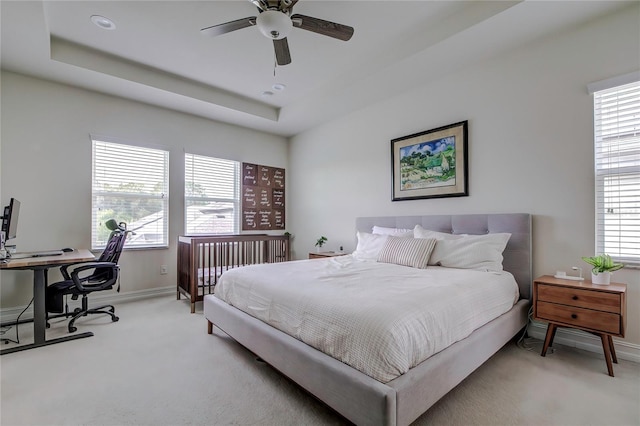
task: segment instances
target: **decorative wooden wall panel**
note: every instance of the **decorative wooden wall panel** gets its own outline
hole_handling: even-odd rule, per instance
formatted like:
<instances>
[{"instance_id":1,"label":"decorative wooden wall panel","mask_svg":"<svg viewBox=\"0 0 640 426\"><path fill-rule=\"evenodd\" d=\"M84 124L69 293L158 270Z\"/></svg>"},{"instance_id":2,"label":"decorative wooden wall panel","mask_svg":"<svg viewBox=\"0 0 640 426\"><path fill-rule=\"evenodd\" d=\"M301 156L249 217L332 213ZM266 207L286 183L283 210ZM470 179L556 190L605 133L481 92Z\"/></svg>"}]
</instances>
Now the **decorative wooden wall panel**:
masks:
<instances>
[{"instance_id":1,"label":"decorative wooden wall panel","mask_svg":"<svg viewBox=\"0 0 640 426\"><path fill-rule=\"evenodd\" d=\"M242 163L242 230L285 230L285 169L247 163Z\"/></svg>"}]
</instances>

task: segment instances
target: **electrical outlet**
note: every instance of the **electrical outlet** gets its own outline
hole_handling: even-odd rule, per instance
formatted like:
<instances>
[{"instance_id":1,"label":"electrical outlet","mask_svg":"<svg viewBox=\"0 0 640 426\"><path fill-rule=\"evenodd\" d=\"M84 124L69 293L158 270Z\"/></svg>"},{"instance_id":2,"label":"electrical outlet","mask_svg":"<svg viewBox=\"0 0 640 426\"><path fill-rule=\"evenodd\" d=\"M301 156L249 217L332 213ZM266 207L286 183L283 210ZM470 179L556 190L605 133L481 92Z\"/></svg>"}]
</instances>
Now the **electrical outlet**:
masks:
<instances>
[{"instance_id":1,"label":"electrical outlet","mask_svg":"<svg viewBox=\"0 0 640 426\"><path fill-rule=\"evenodd\" d=\"M161 265L160 270L160 274L163 275L167 274L168 272L168 270L167 265Z\"/></svg>"}]
</instances>

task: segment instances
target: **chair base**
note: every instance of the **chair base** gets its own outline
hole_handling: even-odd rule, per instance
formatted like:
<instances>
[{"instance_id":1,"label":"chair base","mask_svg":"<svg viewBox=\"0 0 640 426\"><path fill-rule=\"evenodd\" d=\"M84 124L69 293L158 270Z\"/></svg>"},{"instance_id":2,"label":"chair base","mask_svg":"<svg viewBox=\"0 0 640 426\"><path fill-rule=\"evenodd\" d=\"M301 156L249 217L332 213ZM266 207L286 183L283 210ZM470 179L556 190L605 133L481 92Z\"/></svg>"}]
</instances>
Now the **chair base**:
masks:
<instances>
[{"instance_id":1,"label":"chair base","mask_svg":"<svg viewBox=\"0 0 640 426\"><path fill-rule=\"evenodd\" d=\"M70 334L78 330L75 326L75 321L80 318L93 314L103 314L110 315L112 322L116 322L120 320L115 314L115 307L112 305L106 305L89 309L88 306L88 300L87 295L83 295L82 300L82 308L77 308L72 312L68 312L67 307L63 313L52 315L47 314L47 319L46 328L50 328L49 319L64 317L67 318L71 318L68 324L68 330Z\"/></svg>"},{"instance_id":2,"label":"chair base","mask_svg":"<svg viewBox=\"0 0 640 426\"><path fill-rule=\"evenodd\" d=\"M110 315L112 322L116 322L120 319L115 314L115 307L112 305L106 305L95 308L89 309L88 308L86 300L86 297L83 297L82 304L82 309L74 311L74 315L75 314L69 322L68 329L70 333L77 331L77 327L74 326L76 320L82 317L92 314L103 314Z\"/></svg>"}]
</instances>

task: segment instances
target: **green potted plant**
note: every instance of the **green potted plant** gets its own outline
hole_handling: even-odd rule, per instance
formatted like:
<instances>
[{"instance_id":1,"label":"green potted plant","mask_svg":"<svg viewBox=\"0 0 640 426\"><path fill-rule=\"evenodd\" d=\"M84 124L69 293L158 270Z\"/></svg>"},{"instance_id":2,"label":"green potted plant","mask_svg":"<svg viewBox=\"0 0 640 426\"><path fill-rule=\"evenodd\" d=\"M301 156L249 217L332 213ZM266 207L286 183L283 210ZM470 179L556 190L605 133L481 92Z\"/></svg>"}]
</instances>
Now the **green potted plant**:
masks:
<instances>
[{"instance_id":1,"label":"green potted plant","mask_svg":"<svg viewBox=\"0 0 640 426\"><path fill-rule=\"evenodd\" d=\"M610 283L611 273L620 269L625 265L621 263L614 262L610 255L605 254L595 256L593 257L582 257L582 260L593 266L592 271L592 283L600 285L609 285Z\"/></svg>"},{"instance_id":2,"label":"green potted plant","mask_svg":"<svg viewBox=\"0 0 640 426\"><path fill-rule=\"evenodd\" d=\"M316 241L315 246L317 247L317 251L319 251L321 250L323 245L327 242L327 238L324 236L322 236Z\"/></svg>"}]
</instances>

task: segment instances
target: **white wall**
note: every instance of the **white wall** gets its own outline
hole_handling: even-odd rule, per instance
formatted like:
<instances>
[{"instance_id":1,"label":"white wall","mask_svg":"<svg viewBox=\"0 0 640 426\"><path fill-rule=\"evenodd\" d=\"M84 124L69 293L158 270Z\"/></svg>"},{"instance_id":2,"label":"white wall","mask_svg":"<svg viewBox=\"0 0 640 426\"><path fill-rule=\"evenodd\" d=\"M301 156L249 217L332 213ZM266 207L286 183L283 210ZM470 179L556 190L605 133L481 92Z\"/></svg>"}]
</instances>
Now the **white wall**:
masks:
<instances>
[{"instance_id":1,"label":"white wall","mask_svg":"<svg viewBox=\"0 0 640 426\"><path fill-rule=\"evenodd\" d=\"M305 258L320 235L328 237L327 249L336 249L342 244L350 252L355 246L354 223L357 216L471 213L526 212L534 215L534 274L538 276L578 265L588 272L588 265L579 258L594 253L594 222L593 123L592 100L585 87L589 83L640 69L639 9L637 4L615 14L530 44L520 49L465 69L349 115L293 137L290 148L289 189L289 228L293 234L296 258ZM391 202L391 180L390 139L469 119L469 197ZM626 269L615 274L615 280L628 283L628 322L627 341L636 349L640 349L640 274L638 270Z\"/></svg>"},{"instance_id":2,"label":"white wall","mask_svg":"<svg viewBox=\"0 0 640 426\"><path fill-rule=\"evenodd\" d=\"M90 133L114 137L137 144L170 150L170 174L169 249L125 251L120 258L122 293L176 285L176 239L183 232L184 152L287 168L287 142L284 138L242 128L118 98L31 78L8 72L1 72L2 145L1 182L2 206L13 196L22 202L16 243L19 251L54 249L65 247L86 248L90 247L91 211L91 146ZM1 271L1 306L5 308L25 305L32 295L32 274L28 271ZM160 276L160 265L169 265L169 274ZM51 270L50 283L61 277L56 270Z\"/></svg>"}]
</instances>

